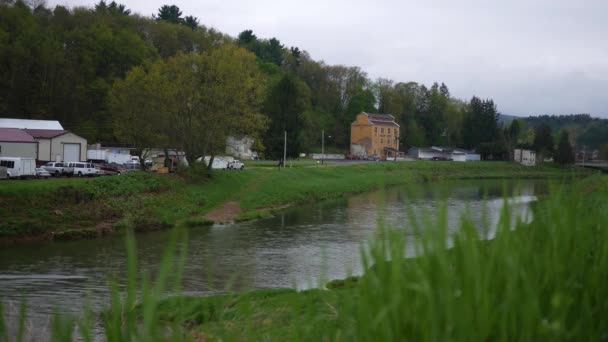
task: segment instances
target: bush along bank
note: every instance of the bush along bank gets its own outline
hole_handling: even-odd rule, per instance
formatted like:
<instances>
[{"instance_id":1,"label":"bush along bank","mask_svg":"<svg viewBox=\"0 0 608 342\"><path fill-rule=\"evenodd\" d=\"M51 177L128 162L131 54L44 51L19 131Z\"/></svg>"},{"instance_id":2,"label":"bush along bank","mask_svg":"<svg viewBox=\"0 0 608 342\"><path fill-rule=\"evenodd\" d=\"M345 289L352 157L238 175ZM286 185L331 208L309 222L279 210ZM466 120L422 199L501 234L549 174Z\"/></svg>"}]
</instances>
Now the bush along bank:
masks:
<instances>
[{"instance_id":1,"label":"bush along bank","mask_svg":"<svg viewBox=\"0 0 608 342\"><path fill-rule=\"evenodd\" d=\"M567 169L549 166L527 167L510 163L483 163L415 162L393 163L388 162L341 166L287 168L282 170L262 168L236 172L226 171L199 174L198 170L180 175L159 175L144 173L134 173L111 177L103 177L85 180L77 179L59 179L46 182L40 181L21 182L17 181L4 181L0 187L0 241L7 243L30 240L90 238L112 234L131 228L138 231L163 229L181 224L188 226L208 225L214 211L226 209L225 204L229 202L234 210L220 215L225 221L238 221L262 218L290 204L315 201L342 196L346 194L373 190L383 186L452 179L484 178L560 178L587 175L588 171L576 169Z\"/></svg>"}]
</instances>

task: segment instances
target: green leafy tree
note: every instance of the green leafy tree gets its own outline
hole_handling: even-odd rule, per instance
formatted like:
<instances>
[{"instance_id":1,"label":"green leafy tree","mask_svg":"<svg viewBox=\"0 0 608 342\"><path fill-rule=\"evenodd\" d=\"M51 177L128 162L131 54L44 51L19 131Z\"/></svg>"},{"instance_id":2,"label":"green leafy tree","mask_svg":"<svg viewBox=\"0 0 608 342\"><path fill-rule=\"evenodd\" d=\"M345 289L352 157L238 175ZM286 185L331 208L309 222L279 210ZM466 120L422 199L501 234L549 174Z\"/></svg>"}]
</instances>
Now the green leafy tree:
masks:
<instances>
[{"instance_id":1,"label":"green leafy tree","mask_svg":"<svg viewBox=\"0 0 608 342\"><path fill-rule=\"evenodd\" d=\"M146 152L153 147L167 147L169 140L169 135L166 129L169 125L167 102L163 99L166 94L165 83L163 79L163 63L155 63L147 70L141 67L135 67L127 74L124 80L117 80L110 93L110 107L114 117L114 133L122 141L135 147L142 167L145 168Z\"/></svg>"},{"instance_id":2,"label":"green leafy tree","mask_svg":"<svg viewBox=\"0 0 608 342\"><path fill-rule=\"evenodd\" d=\"M563 130L560 135L560 136L554 160L559 164L564 165L569 165L574 163L574 152L570 143L569 138L568 132L565 130Z\"/></svg>"},{"instance_id":3,"label":"green leafy tree","mask_svg":"<svg viewBox=\"0 0 608 342\"><path fill-rule=\"evenodd\" d=\"M185 152L188 161L192 162L206 155L213 156L224 151L227 136L246 136L258 140L267 123L265 117L260 112L265 83L257 66L255 56L243 49L230 45L224 45L214 50L200 54L180 54L168 60L166 70L167 80L167 88L170 92L167 101L170 105L171 124L173 132L172 136L177 146Z\"/></svg>"}]
</instances>

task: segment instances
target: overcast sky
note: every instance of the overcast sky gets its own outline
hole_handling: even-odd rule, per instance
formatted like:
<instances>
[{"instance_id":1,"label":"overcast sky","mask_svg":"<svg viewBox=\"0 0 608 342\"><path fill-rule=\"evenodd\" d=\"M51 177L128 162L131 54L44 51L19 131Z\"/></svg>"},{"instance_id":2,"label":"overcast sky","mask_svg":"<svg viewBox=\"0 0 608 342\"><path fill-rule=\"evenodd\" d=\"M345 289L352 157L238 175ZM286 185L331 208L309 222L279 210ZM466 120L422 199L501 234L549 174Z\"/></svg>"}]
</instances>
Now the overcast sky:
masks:
<instances>
[{"instance_id":1,"label":"overcast sky","mask_svg":"<svg viewBox=\"0 0 608 342\"><path fill-rule=\"evenodd\" d=\"M502 113L516 115L587 113L608 119L608 0L374 0L311 0L305 1L283 0L226 0L222 1L192 0L118 0L138 14L150 16L163 4L176 4L185 15L197 16L201 23L234 36L246 29L252 29L257 36L263 38L277 37L285 46L296 46L309 52L313 58L327 63L361 67L373 79L381 77L404 82L413 81L430 85L434 81L447 83L453 96L467 100L473 95L494 99ZM96 0L50 0L48 5L92 6Z\"/></svg>"}]
</instances>

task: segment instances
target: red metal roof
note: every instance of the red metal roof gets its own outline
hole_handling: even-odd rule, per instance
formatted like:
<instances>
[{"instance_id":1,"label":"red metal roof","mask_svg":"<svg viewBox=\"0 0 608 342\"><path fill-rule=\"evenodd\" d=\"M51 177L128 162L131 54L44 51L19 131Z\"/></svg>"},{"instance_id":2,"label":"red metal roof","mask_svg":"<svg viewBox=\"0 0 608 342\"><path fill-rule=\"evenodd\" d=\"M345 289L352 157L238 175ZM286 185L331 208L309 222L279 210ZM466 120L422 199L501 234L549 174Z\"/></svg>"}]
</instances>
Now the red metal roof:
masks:
<instances>
[{"instance_id":1,"label":"red metal roof","mask_svg":"<svg viewBox=\"0 0 608 342\"><path fill-rule=\"evenodd\" d=\"M25 131L30 135L35 138L44 138L49 139L67 133L67 131L65 130L61 130L39 129L26 129L23 131Z\"/></svg>"},{"instance_id":2,"label":"red metal roof","mask_svg":"<svg viewBox=\"0 0 608 342\"><path fill-rule=\"evenodd\" d=\"M0 141L5 142L30 142L34 143L35 141L32 136L23 130L14 128L0 128Z\"/></svg>"}]
</instances>

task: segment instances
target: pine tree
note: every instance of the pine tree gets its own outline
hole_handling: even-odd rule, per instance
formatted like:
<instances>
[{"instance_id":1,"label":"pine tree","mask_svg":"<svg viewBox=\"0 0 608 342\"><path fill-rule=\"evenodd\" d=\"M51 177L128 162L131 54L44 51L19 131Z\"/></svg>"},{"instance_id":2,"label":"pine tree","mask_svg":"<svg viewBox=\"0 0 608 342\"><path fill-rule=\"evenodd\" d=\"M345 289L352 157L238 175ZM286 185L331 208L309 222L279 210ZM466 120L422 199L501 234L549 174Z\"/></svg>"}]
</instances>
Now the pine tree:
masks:
<instances>
[{"instance_id":1,"label":"pine tree","mask_svg":"<svg viewBox=\"0 0 608 342\"><path fill-rule=\"evenodd\" d=\"M570 144L569 139L568 132L564 130L561 134L558 144L557 150L555 154L555 162L556 162L562 165L568 165L574 163L574 155L572 147Z\"/></svg>"}]
</instances>

